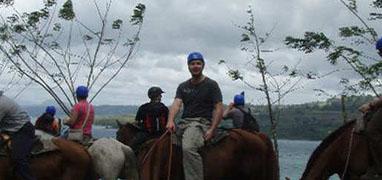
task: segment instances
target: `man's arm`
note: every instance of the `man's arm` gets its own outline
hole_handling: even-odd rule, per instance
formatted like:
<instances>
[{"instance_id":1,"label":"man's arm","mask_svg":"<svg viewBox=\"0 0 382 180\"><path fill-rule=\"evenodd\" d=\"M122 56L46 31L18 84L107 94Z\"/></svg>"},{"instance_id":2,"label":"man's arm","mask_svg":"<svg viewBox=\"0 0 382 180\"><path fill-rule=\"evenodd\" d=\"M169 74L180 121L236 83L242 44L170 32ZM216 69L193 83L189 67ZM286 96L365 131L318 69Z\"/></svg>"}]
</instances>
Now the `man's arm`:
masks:
<instances>
[{"instance_id":1,"label":"man's arm","mask_svg":"<svg viewBox=\"0 0 382 180\"><path fill-rule=\"evenodd\" d=\"M71 113L68 119L65 120L64 124L71 126L75 123L78 118L79 114L78 112L74 110L74 107L71 111Z\"/></svg>"},{"instance_id":2,"label":"man's arm","mask_svg":"<svg viewBox=\"0 0 382 180\"><path fill-rule=\"evenodd\" d=\"M175 98L172 105L171 105L168 117L168 120L166 128L170 131L173 132L175 132L175 125L174 121L175 117L179 111L182 105L182 100L179 98Z\"/></svg>"},{"instance_id":3,"label":"man's arm","mask_svg":"<svg viewBox=\"0 0 382 180\"><path fill-rule=\"evenodd\" d=\"M216 127L217 128L221 121L222 120L223 106L222 102L219 102L215 104L213 114L212 120L212 124L210 128L206 132L204 137L206 141L210 140L213 136L215 132Z\"/></svg>"},{"instance_id":4,"label":"man's arm","mask_svg":"<svg viewBox=\"0 0 382 180\"><path fill-rule=\"evenodd\" d=\"M233 103L230 103L227 108L223 111L223 115L222 118L224 119L231 115L231 113L230 113L233 108Z\"/></svg>"}]
</instances>

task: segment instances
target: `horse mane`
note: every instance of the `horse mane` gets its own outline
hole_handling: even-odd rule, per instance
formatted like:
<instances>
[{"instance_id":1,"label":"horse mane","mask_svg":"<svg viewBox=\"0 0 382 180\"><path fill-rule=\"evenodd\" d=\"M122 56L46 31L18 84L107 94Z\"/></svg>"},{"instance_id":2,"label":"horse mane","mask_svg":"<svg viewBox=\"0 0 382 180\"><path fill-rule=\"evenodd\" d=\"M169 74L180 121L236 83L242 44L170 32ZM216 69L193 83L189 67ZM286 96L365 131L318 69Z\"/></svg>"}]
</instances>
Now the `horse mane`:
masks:
<instances>
[{"instance_id":1,"label":"horse mane","mask_svg":"<svg viewBox=\"0 0 382 180\"><path fill-rule=\"evenodd\" d=\"M322 141L319 145L314 151L310 157L304 172L302 176L303 178L309 171L307 170L310 170L314 163L319 157L324 150L335 140L336 140L339 135L340 135L350 127L354 125L355 121L356 120L352 120L348 122L340 127L330 134L324 139Z\"/></svg>"},{"instance_id":2,"label":"horse mane","mask_svg":"<svg viewBox=\"0 0 382 180\"><path fill-rule=\"evenodd\" d=\"M124 126L130 129L132 129L138 131L142 131L142 129L136 125L132 123L127 122Z\"/></svg>"}]
</instances>

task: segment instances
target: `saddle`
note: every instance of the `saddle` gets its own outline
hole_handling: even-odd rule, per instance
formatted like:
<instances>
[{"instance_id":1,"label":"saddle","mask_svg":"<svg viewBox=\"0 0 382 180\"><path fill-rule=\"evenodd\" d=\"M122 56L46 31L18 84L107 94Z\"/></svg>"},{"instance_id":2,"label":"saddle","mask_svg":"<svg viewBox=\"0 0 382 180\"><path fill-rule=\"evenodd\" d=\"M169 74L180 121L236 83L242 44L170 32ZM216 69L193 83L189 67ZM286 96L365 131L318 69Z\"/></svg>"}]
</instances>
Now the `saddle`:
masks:
<instances>
[{"instance_id":1,"label":"saddle","mask_svg":"<svg viewBox=\"0 0 382 180\"><path fill-rule=\"evenodd\" d=\"M40 130L36 130L35 133L35 138L33 141L33 146L31 151L31 155L33 156L48 152L54 151L58 149L58 148L52 141L53 137L54 139L55 137L47 133ZM10 136L6 134L1 134L1 137L4 143L4 144L0 146L0 156L7 156L9 155L9 151L12 151L11 146L11 142L12 140Z\"/></svg>"},{"instance_id":2,"label":"saddle","mask_svg":"<svg viewBox=\"0 0 382 180\"><path fill-rule=\"evenodd\" d=\"M205 146L210 146L215 145L229 135L228 129L222 128L218 128L215 130L215 134L212 139L206 142ZM177 135L177 133L174 133L170 136L172 136L172 144L176 145L181 147L182 145L182 139L180 135Z\"/></svg>"}]
</instances>

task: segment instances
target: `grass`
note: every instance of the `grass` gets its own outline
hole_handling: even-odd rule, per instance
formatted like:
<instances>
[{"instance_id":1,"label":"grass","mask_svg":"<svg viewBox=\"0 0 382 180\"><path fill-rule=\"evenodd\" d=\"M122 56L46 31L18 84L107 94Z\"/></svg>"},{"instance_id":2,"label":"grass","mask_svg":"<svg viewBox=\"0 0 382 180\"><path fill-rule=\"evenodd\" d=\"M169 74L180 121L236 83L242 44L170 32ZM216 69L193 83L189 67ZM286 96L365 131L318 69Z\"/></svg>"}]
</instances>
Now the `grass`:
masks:
<instances>
[{"instance_id":1,"label":"grass","mask_svg":"<svg viewBox=\"0 0 382 180\"><path fill-rule=\"evenodd\" d=\"M131 123L135 121L135 115L123 115L121 116L112 116L100 117L96 117L94 124L95 125L105 126L109 128L118 128L118 126L116 122L117 120L123 124L130 122Z\"/></svg>"}]
</instances>

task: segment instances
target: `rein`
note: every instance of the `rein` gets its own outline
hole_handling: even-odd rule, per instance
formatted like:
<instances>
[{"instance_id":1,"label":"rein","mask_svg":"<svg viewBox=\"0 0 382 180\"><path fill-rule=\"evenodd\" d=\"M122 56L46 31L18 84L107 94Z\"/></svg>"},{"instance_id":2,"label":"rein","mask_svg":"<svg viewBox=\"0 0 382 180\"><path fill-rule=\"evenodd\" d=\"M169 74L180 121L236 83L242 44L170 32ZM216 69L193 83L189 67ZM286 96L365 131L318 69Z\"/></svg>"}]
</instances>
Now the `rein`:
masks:
<instances>
[{"instance_id":1,"label":"rein","mask_svg":"<svg viewBox=\"0 0 382 180\"><path fill-rule=\"evenodd\" d=\"M167 180L170 180L171 174L172 160L173 147L172 144L172 132L170 132L170 144L169 142L170 146L170 150L169 159L168 171L168 175Z\"/></svg>"},{"instance_id":2,"label":"rein","mask_svg":"<svg viewBox=\"0 0 382 180\"><path fill-rule=\"evenodd\" d=\"M348 169L350 158L352 147L353 142L353 138L355 130L355 128L353 127L350 135L349 146L348 146L349 148L346 159L344 170L342 175L341 180L343 180L346 173Z\"/></svg>"},{"instance_id":3,"label":"rein","mask_svg":"<svg viewBox=\"0 0 382 180\"><path fill-rule=\"evenodd\" d=\"M152 152L155 146L164 138L166 134L170 133L170 151L169 158L168 175L167 180L170 180L171 171L172 161L173 148L172 147L172 132L171 132L168 130L166 130L166 132L160 136L160 138L156 140L144 157L143 161L142 161L141 165L142 167L145 163L147 159Z\"/></svg>"}]
</instances>

